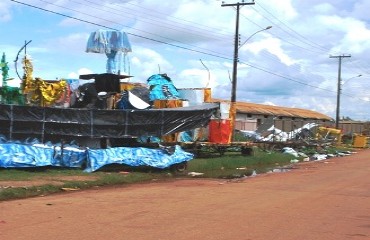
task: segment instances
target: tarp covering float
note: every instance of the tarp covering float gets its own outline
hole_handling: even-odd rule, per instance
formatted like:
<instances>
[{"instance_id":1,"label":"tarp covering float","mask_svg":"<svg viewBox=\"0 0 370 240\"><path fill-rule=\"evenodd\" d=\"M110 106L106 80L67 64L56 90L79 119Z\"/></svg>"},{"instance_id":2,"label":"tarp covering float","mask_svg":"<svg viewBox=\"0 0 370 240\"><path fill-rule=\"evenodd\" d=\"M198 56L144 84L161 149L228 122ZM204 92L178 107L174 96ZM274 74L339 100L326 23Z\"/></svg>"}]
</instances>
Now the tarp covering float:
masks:
<instances>
[{"instance_id":1,"label":"tarp covering float","mask_svg":"<svg viewBox=\"0 0 370 240\"><path fill-rule=\"evenodd\" d=\"M2 143L0 146L0 167L7 168L41 167L46 166L69 167L80 168L86 160L86 150L82 150L77 148L70 147L62 148L58 146L51 146L39 144L29 145L20 144L16 143Z\"/></svg>"},{"instance_id":2,"label":"tarp covering float","mask_svg":"<svg viewBox=\"0 0 370 240\"><path fill-rule=\"evenodd\" d=\"M183 151L180 146L174 146L175 148L173 153L170 152L164 149L152 149L140 147L136 148L121 147L104 149L87 149L88 157L88 167L85 171L95 171L103 166L110 164L123 164L136 167L139 166L149 166L162 169L169 167L172 165L188 161L194 158L193 154Z\"/></svg>"},{"instance_id":3,"label":"tarp covering float","mask_svg":"<svg viewBox=\"0 0 370 240\"><path fill-rule=\"evenodd\" d=\"M177 132L187 131L195 128L207 126L211 117L217 110L219 106L217 103L206 103L192 107L172 108L139 110L118 110L84 109L58 108L31 106L23 106L0 104L0 133L10 140L17 140L22 137L26 136L39 139L43 142L49 136L56 136L60 137L67 136L71 137L84 136L92 138L120 138L130 136L161 136Z\"/></svg>"},{"instance_id":4,"label":"tarp covering float","mask_svg":"<svg viewBox=\"0 0 370 240\"><path fill-rule=\"evenodd\" d=\"M180 146L174 146L174 151L170 152L165 149L153 149L140 147L134 148L123 147L103 149L89 149L83 150L72 147L67 147L63 148L59 147L40 144L31 145L27 145L16 143L2 143L0 146L0 167L5 168L18 168L41 167L48 166L81 168L82 166L86 166L85 172L92 172L110 164L123 164L134 167L143 166L153 167L163 169L176 164L189 161L193 159L193 154L183 151Z\"/></svg>"}]
</instances>

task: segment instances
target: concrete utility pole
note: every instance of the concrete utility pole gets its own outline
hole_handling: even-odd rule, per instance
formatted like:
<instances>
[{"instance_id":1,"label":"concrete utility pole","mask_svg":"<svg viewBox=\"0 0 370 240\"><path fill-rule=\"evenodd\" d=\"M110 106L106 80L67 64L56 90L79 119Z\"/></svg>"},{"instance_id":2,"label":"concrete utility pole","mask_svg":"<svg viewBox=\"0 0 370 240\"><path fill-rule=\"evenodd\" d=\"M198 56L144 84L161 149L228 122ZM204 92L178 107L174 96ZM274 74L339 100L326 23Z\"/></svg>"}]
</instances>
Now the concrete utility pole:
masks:
<instances>
[{"instance_id":1,"label":"concrete utility pole","mask_svg":"<svg viewBox=\"0 0 370 240\"><path fill-rule=\"evenodd\" d=\"M337 92L337 100L336 113L336 117L335 128L338 129L339 129L340 111L340 104L341 86L341 70L342 58L349 57L351 57L351 55L347 55L341 54L343 55L331 56L329 57L332 58L337 58L339 59L338 74Z\"/></svg>"},{"instance_id":2,"label":"concrete utility pole","mask_svg":"<svg viewBox=\"0 0 370 240\"><path fill-rule=\"evenodd\" d=\"M239 37L239 12L241 7L245 5L255 5L254 0L251 1L253 2L244 2L244 0L242 0L241 4L240 2L239 2L231 4L226 4L223 2L221 6L224 7L230 6L235 7L237 11L236 16L235 38L234 43L234 52L233 63L232 82L231 103L230 109L230 113L232 121L231 125L232 133L231 139L233 139L234 135L233 133L235 125L236 110L235 106L236 98L237 75L237 66L239 59L238 61Z\"/></svg>"}]
</instances>

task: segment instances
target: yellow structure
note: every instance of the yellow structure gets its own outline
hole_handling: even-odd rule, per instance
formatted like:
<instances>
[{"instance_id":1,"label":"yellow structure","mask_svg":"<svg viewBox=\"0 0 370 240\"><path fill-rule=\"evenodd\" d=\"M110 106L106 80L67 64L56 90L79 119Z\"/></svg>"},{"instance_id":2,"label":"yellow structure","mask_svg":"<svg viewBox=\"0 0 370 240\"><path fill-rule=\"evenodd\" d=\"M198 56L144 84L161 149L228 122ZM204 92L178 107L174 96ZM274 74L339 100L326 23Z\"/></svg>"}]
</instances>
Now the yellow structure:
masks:
<instances>
[{"instance_id":1,"label":"yellow structure","mask_svg":"<svg viewBox=\"0 0 370 240\"><path fill-rule=\"evenodd\" d=\"M173 108L182 107L183 101L179 99L166 99L164 100L154 100L154 108L158 109L165 108ZM162 137L162 141L165 142L170 143L177 142L177 138L179 133L175 133L163 136Z\"/></svg>"},{"instance_id":2,"label":"yellow structure","mask_svg":"<svg viewBox=\"0 0 370 240\"><path fill-rule=\"evenodd\" d=\"M335 138L337 144L340 144L342 141L342 132L340 129L324 127L319 127L317 133L317 138L320 140L326 139Z\"/></svg>"},{"instance_id":3,"label":"yellow structure","mask_svg":"<svg viewBox=\"0 0 370 240\"><path fill-rule=\"evenodd\" d=\"M358 148L365 148L367 145L368 137L363 135L355 135L354 138L353 143L353 147Z\"/></svg>"},{"instance_id":4,"label":"yellow structure","mask_svg":"<svg viewBox=\"0 0 370 240\"><path fill-rule=\"evenodd\" d=\"M43 106L49 106L55 103L59 99L60 99L66 90L67 82L64 80L55 81L51 82L45 81L40 78L33 78L33 66L31 60L24 56L23 62L24 68L24 75L22 85L23 94L27 95L27 104L37 104Z\"/></svg>"}]
</instances>

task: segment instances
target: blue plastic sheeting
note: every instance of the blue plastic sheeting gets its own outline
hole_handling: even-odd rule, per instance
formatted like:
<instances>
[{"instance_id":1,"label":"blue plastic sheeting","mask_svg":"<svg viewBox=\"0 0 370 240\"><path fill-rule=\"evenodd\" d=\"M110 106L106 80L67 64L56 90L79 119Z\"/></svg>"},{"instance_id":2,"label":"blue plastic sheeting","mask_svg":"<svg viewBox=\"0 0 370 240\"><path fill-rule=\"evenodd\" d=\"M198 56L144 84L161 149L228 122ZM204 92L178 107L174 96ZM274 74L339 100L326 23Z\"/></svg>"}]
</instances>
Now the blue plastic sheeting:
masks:
<instances>
[{"instance_id":1,"label":"blue plastic sheeting","mask_svg":"<svg viewBox=\"0 0 370 240\"><path fill-rule=\"evenodd\" d=\"M123 164L131 166L148 166L163 169L171 166L172 165L188 161L193 159L194 155L190 153L183 151L180 146L175 146L173 154L166 150L162 149L152 149L140 147L136 148L121 147L104 149L88 149L88 168L84 171L90 172L95 171L104 166L110 164Z\"/></svg>"},{"instance_id":2,"label":"blue plastic sheeting","mask_svg":"<svg viewBox=\"0 0 370 240\"><path fill-rule=\"evenodd\" d=\"M124 31L106 30L98 30L91 33L87 43L86 52L101 53L122 52L132 52L131 45L125 32Z\"/></svg>"},{"instance_id":3,"label":"blue plastic sheeting","mask_svg":"<svg viewBox=\"0 0 370 240\"><path fill-rule=\"evenodd\" d=\"M7 168L39 167L46 166L73 167L80 168L86 160L86 155L85 150L81 150L76 148L68 147L62 149L57 146L50 146L38 144L34 145L26 145L14 143L5 143L0 145L0 167Z\"/></svg>"},{"instance_id":4,"label":"blue plastic sheeting","mask_svg":"<svg viewBox=\"0 0 370 240\"><path fill-rule=\"evenodd\" d=\"M50 166L63 167L80 168L86 164L85 172L93 172L108 164L123 164L134 167L141 166L149 166L162 169L178 163L186 162L194 158L193 154L183 151L180 146L169 147L162 149L152 149L140 147L136 148L122 147L103 149L90 149L84 150L73 147L67 147L53 146L41 144L37 144L29 145L17 143L0 143L0 167L5 168L18 168L39 167Z\"/></svg>"},{"instance_id":5,"label":"blue plastic sheeting","mask_svg":"<svg viewBox=\"0 0 370 240\"><path fill-rule=\"evenodd\" d=\"M117 52L121 52L126 53L132 51L130 43L127 36L125 32L121 31L103 30L98 30L98 31L91 33L89 37L86 49L86 52L101 53L105 53L107 57L107 63L106 67L107 69L107 73L116 73L116 58Z\"/></svg>"},{"instance_id":6,"label":"blue plastic sheeting","mask_svg":"<svg viewBox=\"0 0 370 240\"><path fill-rule=\"evenodd\" d=\"M152 75L147 81L147 82L150 87L150 91L149 95L150 101L158 100L173 99L179 99L179 94L171 79L165 74L155 74L157 75Z\"/></svg>"}]
</instances>

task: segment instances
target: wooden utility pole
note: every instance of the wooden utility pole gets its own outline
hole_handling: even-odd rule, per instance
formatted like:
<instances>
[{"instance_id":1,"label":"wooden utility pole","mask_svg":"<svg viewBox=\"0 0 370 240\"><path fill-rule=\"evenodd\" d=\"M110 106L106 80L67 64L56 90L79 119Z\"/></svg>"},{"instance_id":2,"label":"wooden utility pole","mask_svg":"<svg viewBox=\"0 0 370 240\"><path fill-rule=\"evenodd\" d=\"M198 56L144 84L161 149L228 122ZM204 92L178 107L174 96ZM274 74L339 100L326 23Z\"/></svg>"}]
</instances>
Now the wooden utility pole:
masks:
<instances>
[{"instance_id":1,"label":"wooden utility pole","mask_svg":"<svg viewBox=\"0 0 370 240\"><path fill-rule=\"evenodd\" d=\"M335 128L338 129L339 129L340 111L340 104L341 86L341 70L342 58L349 57L351 57L351 55L346 55L342 54L344 55L330 56L330 58L338 58L339 62L338 67L338 74L337 91L337 100L336 111L336 115Z\"/></svg>"},{"instance_id":2,"label":"wooden utility pole","mask_svg":"<svg viewBox=\"0 0 370 240\"><path fill-rule=\"evenodd\" d=\"M241 7L245 5L255 5L254 0L251 1L253 2L244 2L244 0L241 3L239 2L231 4L226 4L223 2L221 6L225 7L229 6L236 7L236 24L235 29L234 50L233 65L232 80L231 101L230 106L231 126L232 132L231 139L233 139L234 135L235 120L236 114L236 109L235 105L236 99L237 74L238 57L239 41L239 12Z\"/></svg>"}]
</instances>

